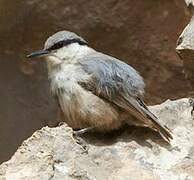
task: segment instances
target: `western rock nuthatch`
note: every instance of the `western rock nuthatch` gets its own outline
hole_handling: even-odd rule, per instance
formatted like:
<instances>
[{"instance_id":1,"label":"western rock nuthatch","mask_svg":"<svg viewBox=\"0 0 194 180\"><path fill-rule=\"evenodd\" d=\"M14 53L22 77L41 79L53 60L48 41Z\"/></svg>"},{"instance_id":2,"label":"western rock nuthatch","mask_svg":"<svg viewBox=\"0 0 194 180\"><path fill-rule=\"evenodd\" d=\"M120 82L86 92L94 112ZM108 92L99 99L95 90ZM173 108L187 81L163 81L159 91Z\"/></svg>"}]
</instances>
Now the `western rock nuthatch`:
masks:
<instances>
[{"instance_id":1,"label":"western rock nuthatch","mask_svg":"<svg viewBox=\"0 0 194 180\"><path fill-rule=\"evenodd\" d=\"M135 69L123 62L111 56L99 52L88 46L88 43L82 38L74 33L67 31L60 31L48 38L44 46L43 50L34 52L27 56L30 58L40 56L46 56L49 79L51 83L51 92L56 96L63 114L65 122L74 129L86 129L100 131L109 131L120 127L125 124L148 127L160 133L160 134L165 140L169 142L172 136L168 128L160 123L159 123L158 119L148 108L145 104L142 99L144 92L144 82L142 78Z\"/></svg>"}]
</instances>

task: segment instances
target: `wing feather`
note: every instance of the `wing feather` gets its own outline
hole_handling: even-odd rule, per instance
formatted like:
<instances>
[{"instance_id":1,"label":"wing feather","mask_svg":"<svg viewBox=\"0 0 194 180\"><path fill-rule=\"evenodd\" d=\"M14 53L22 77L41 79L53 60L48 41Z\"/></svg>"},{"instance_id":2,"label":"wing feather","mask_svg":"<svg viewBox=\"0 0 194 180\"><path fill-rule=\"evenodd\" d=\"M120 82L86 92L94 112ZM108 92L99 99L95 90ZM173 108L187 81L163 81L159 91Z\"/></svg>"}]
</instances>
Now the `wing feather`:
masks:
<instances>
[{"instance_id":1,"label":"wing feather","mask_svg":"<svg viewBox=\"0 0 194 180\"><path fill-rule=\"evenodd\" d=\"M167 128L160 123L158 119L147 107L141 98L143 96L145 84L142 78L137 71L130 66L120 61L115 58L99 53L95 53L80 60L80 64L82 65L84 69L87 73L91 74L90 82L87 82L83 85L86 89L91 91L97 95L104 98L112 103L116 104L116 105L125 110L134 116L144 124L155 130L157 130L165 140L169 142L172 137L171 133L168 128Z\"/></svg>"}]
</instances>

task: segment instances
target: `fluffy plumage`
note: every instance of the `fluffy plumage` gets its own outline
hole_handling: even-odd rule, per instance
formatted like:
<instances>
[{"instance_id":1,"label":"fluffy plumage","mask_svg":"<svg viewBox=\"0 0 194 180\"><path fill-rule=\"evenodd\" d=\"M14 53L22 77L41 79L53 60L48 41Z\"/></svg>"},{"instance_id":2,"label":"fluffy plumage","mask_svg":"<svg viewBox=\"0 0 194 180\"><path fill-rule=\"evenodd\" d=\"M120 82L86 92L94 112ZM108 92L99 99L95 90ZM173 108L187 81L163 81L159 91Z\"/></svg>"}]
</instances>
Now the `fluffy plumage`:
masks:
<instances>
[{"instance_id":1,"label":"fluffy plumage","mask_svg":"<svg viewBox=\"0 0 194 180\"><path fill-rule=\"evenodd\" d=\"M119 128L125 123L134 125L150 127L152 129L159 132L164 139L169 142L172 136L168 128L161 124L158 119L146 106L142 99L145 85L143 79L135 69L123 62L115 58L96 51L88 46L85 40L74 33L66 31L61 31L50 37L46 42L42 54L49 52L47 55L47 61L49 78L51 82L51 90L58 100L63 113L64 121L70 126L75 129L79 129L91 127L98 131L108 131ZM34 52L31 56L37 55Z\"/></svg>"}]
</instances>

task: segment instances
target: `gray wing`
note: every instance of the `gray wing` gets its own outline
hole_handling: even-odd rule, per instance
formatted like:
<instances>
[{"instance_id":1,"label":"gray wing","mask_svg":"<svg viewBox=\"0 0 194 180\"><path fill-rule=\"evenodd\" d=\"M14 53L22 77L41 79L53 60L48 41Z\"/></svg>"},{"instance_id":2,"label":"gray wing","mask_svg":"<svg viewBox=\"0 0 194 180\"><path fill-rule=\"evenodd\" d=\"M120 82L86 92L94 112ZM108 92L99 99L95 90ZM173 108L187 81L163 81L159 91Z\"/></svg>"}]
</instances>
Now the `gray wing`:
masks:
<instances>
[{"instance_id":1,"label":"gray wing","mask_svg":"<svg viewBox=\"0 0 194 180\"><path fill-rule=\"evenodd\" d=\"M84 69L87 73L92 74L93 80L95 84L95 88L97 93L103 95L109 99L114 99L118 94L123 95L127 95L135 97L139 96L142 97L144 93L144 89L145 85L143 79L135 69L125 63L124 63L117 59L107 55L100 53L96 53L96 54L88 56L80 60L80 62Z\"/></svg>"},{"instance_id":2,"label":"gray wing","mask_svg":"<svg viewBox=\"0 0 194 180\"><path fill-rule=\"evenodd\" d=\"M145 88L144 82L142 78L137 71L130 66L122 62L117 59L107 55L100 53L95 53L80 60L80 63L84 70L89 74L91 74L91 79L87 83L81 82L82 86L88 90L114 104L127 111L138 119L144 124L154 129L159 131L159 132L165 140L169 141L172 137L168 129L160 124L156 116L152 114L144 103L141 98L144 92L144 86Z\"/></svg>"}]
</instances>

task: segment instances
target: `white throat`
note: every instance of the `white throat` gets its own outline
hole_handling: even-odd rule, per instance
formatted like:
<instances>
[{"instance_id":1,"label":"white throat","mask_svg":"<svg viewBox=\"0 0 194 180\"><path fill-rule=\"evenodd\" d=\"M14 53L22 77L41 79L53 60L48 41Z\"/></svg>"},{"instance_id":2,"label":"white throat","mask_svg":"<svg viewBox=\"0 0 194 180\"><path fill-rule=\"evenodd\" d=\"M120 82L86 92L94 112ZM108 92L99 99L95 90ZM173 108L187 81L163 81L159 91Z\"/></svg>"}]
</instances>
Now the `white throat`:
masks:
<instances>
[{"instance_id":1,"label":"white throat","mask_svg":"<svg viewBox=\"0 0 194 180\"><path fill-rule=\"evenodd\" d=\"M78 43L74 43L67 46L63 46L65 47L58 49L56 53L54 55L61 59L65 60L63 61L67 61L74 60L75 58L79 58L79 57L86 54L89 48L88 46L79 45Z\"/></svg>"},{"instance_id":2,"label":"white throat","mask_svg":"<svg viewBox=\"0 0 194 180\"><path fill-rule=\"evenodd\" d=\"M85 56L92 51L94 51L95 50L91 48L86 45L79 45L78 43L74 43L67 46L65 46L59 49L54 53L46 58L47 58L47 63L48 71L50 71L55 67L60 64L65 63L69 64L73 64L77 62L77 60Z\"/></svg>"}]
</instances>

